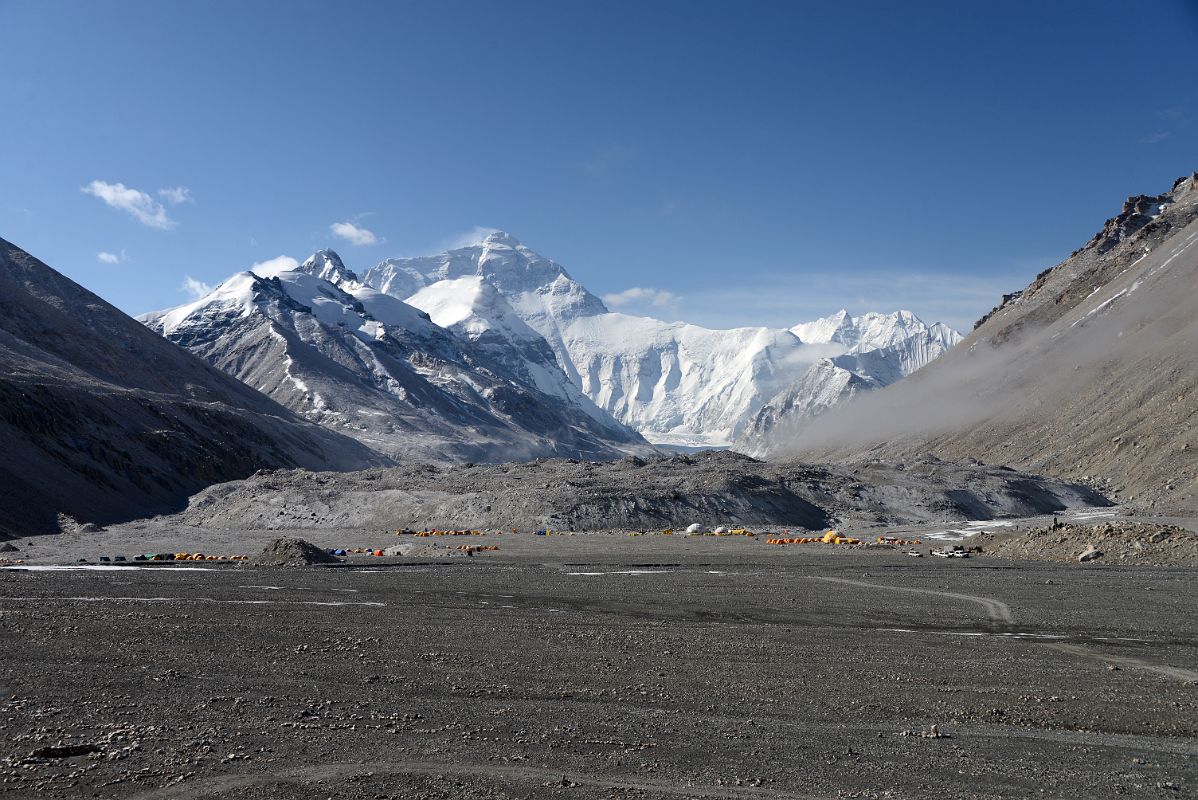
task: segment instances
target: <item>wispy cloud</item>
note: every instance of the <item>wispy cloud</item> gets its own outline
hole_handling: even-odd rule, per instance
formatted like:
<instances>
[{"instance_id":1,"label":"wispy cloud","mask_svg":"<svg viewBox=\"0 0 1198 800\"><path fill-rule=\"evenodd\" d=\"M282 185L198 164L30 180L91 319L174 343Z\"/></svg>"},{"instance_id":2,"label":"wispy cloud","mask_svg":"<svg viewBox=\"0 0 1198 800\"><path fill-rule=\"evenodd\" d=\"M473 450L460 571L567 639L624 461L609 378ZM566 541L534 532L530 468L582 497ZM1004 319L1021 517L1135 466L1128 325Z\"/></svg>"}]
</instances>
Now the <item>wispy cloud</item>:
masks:
<instances>
[{"instance_id":1,"label":"wispy cloud","mask_svg":"<svg viewBox=\"0 0 1198 800\"><path fill-rule=\"evenodd\" d=\"M1138 140L1138 144L1152 145L1168 139L1172 136L1172 132L1167 130L1153 133L1142 137Z\"/></svg>"},{"instance_id":2,"label":"wispy cloud","mask_svg":"<svg viewBox=\"0 0 1198 800\"><path fill-rule=\"evenodd\" d=\"M636 158L639 153L637 148L621 144L614 144L601 149L592 154L582 165L585 171L594 176L604 176L626 163Z\"/></svg>"},{"instance_id":3,"label":"wispy cloud","mask_svg":"<svg viewBox=\"0 0 1198 800\"><path fill-rule=\"evenodd\" d=\"M476 226L471 229L462 233L451 236L438 245L434 247L435 251L451 250L474 246L482 243L490 235L501 231L496 228L485 226Z\"/></svg>"},{"instance_id":4,"label":"wispy cloud","mask_svg":"<svg viewBox=\"0 0 1198 800\"><path fill-rule=\"evenodd\" d=\"M274 258L255 263L248 270L261 277L268 278L277 275L278 273L298 269L299 261L291 256L281 255Z\"/></svg>"},{"instance_id":5,"label":"wispy cloud","mask_svg":"<svg viewBox=\"0 0 1198 800\"><path fill-rule=\"evenodd\" d=\"M190 189L186 187L179 186L160 189L158 191L158 195L171 205L180 205L184 203L195 203Z\"/></svg>"},{"instance_id":6,"label":"wispy cloud","mask_svg":"<svg viewBox=\"0 0 1198 800\"><path fill-rule=\"evenodd\" d=\"M101 251L96 254L97 261L107 264L118 264L126 261L126 252L124 248L118 253L113 253L105 251Z\"/></svg>"},{"instance_id":7,"label":"wispy cloud","mask_svg":"<svg viewBox=\"0 0 1198 800\"><path fill-rule=\"evenodd\" d=\"M163 230L172 229L178 224L167 215L164 207L150 195L143 191L128 187L121 183L109 183L94 179L90 184L81 188L81 192L98 198L111 207L125 211L144 225Z\"/></svg>"},{"instance_id":8,"label":"wispy cloud","mask_svg":"<svg viewBox=\"0 0 1198 800\"><path fill-rule=\"evenodd\" d=\"M187 275L180 286L178 290L189 294L194 299L198 299L208 294L213 290L212 286Z\"/></svg>"},{"instance_id":9,"label":"wispy cloud","mask_svg":"<svg viewBox=\"0 0 1198 800\"><path fill-rule=\"evenodd\" d=\"M333 234L356 246L373 245L378 243L379 239L373 232L366 228L347 221L334 223L329 227Z\"/></svg>"},{"instance_id":10,"label":"wispy cloud","mask_svg":"<svg viewBox=\"0 0 1198 800\"><path fill-rule=\"evenodd\" d=\"M620 292L605 294L602 298L605 304L614 309L628 311L649 309L659 312L665 310L675 309L681 300L680 296L670 291L653 288L632 287Z\"/></svg>"}]
</instances>

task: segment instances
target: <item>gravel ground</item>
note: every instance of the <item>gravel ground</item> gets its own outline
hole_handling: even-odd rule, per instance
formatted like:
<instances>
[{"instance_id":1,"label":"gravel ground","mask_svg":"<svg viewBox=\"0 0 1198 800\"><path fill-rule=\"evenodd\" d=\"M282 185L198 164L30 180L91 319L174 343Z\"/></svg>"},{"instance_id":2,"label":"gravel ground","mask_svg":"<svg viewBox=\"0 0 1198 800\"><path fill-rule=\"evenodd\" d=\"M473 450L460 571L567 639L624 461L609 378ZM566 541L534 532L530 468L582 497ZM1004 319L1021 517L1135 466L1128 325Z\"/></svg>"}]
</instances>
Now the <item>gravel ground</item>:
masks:
<instances>
[{"instance_id":1,"label":"gravel ground","mask_svg":"<svg viewBox=\"0 0 1198 800\"><path fill-rule=\"evenodd\" d=\"M0 791L14 797L196 798L719 797L1182 797L1198 790L1198 573L1194 569L1018 562L984 556L958 561L907 558L901 552L813 546L772 547L742 538L510 535L479 540L503 546L499 552L436 560L355 558L342 567L182 569L178 566L78 571L0 571Z\"/></svg>"}]
</instances>

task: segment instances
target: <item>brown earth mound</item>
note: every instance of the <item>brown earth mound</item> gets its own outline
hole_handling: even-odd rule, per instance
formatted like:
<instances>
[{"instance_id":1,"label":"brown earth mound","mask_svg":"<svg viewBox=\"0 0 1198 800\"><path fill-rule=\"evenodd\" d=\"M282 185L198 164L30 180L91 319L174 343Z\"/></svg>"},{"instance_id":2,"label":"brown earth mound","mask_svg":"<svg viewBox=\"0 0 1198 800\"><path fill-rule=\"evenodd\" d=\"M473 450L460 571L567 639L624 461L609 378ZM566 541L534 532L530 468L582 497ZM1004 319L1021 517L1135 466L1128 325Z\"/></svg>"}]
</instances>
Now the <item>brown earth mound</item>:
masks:
<instances>
[{"instance_id":1,"label":"brown earth mound","mask_svg":"<svg viewBox=\"0 0 1198 800\"><path fill-rule=\"evenodd\" d=\"M1077 561L1084 552L1096 550L1102 554L1086 559L1095 563L1154 565L1198 565L1198 534L1170 525L1113 521L1093 526L1065 524L1033 529L985 548L987 552L1013 559L1055 561Z\"/></svg>"},{"instance_id":2,"label":"brown earth mound","mask_svg":"<svg viewBox=\"0 0 1198 800\"><path fill-rule=\"evenodd\" d=\"M304 539L284 537L275 540L258 555L245 562L251 566L289 567L340 563L340 560Z\"/></svg>"}]
</instances>

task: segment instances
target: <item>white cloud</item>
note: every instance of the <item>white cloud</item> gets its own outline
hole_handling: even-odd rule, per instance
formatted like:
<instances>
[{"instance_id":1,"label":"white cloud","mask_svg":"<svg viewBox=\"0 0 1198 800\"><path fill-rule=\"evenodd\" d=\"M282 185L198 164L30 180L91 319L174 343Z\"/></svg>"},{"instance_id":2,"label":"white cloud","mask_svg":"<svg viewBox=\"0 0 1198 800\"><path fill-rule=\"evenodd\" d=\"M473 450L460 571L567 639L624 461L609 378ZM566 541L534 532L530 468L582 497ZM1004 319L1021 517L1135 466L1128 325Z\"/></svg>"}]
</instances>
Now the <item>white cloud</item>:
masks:
<instances>
[{"instance_id":1,"label":"white cloud","mask_svg":"<svg viewBox=\"0 0 1198 800\"><path fill-rule=\"evenodd\" d=\"M432 248L437 251L444 251L464 248L479 245L491 234L500 233L500 229L484 226L476 226L466 232L450 237Z\"/></svg>"},{"instance_id":2,"label":"white cloud","mask_svg":"<svg viewBox=\"0 0 1198 800\"><path fill-rule=\"evenodd\" d=\"M188 293L194 299L198 299L210 293L214 289L210 285L195 279L191 276L187 274L178 290Z\"/></svg>"},{"instance_id":3,"label":"white cloud","mask_svg":"<svg viewBox=\"0 0 1198 800\"><path fill-rule=\"evenodd\" d=\"M261 277L267 278L272 277L281 272L294 270L299 267L299 262L295 258L285 255L281 255L274 258L255 263L248 270Z\"/></svg>"},{"instance_id":4,"label":"white cloud","mask_svg":"<svg viewBox=\"0 0 1198 800\"><path fill-rule=\"evenodd\" d=\"M677 305L681 298L673 292L652 288L632 287L621 292L602 295L603 301L612 308L622 308L638 306L648 306L659 309L669 308Z\"/></svg>"},{"instance_id":5,"label":"white cloud","mask_svg":"<svg viewBox=\"0 0 1198 800\"><path fill-rule=\"evenodd\" d=\"M194 203L190 188L180 186L158 189L158 195L162 197L172 205L179 205L185 203Z\"/></svg>"},{"instance_id":6,"label":"white cloud","mask_svg":"<svg viewBox=\"0 0 1198 800\"><path fill-rule=\"evenodd\" d=\"M99 262L109 264L118 264L126 261L126 252L123 248L119 254L105 251L101 251L96 254L96 257Z\"/></svg>"},{"instance_id":7,"label":"white cloud","mask_svg":"<svg viewBox=\"0 0 1198 800\"><path fill-rule=\"evenodd\" d=\"M146 192L130 188L119 182L112 184L99 180L95 180L86 186L81 188L82 192L98 198L111 207L126 211L141 223L150 227L166 230L174 228L177 223L168 217L163 206Z\"/></svg>"},{"instance_id":8,"label":"white cloud","mask_svg":"<svg viewBox=\"0 0 1198 800\"><path fill-rule=\"evenodd\" d=\"M359 246L376 244L379 240L373 232L351 222L338 222L331 225L330 229L333 234L345 240L351 244Z\"/></svg>"}]
</instances>

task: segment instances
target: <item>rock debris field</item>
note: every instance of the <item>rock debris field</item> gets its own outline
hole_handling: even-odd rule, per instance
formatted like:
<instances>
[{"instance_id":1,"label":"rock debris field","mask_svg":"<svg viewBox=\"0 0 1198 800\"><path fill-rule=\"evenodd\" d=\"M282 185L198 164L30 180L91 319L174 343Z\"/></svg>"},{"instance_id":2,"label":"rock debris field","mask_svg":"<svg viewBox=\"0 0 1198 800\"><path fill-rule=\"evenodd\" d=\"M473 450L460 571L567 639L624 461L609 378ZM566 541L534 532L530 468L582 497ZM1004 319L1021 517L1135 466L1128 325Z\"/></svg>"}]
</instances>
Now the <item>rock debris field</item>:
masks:
<instances>
[{"instance_id":1,"label":"rock debris field","mask_svg":"<svg viewBox=\"0 0 1198 800\"><path fill-rule=\"evenodd\" d=\"M1180 797L1198 789L1198 571L1185 560L1122 559L1112 537L1156 555L1192 538L1189 530L1130 518L1089 490L999 468L925 460L827 468L770 464L726 454L602 465L564 461L482 467L409 467L346 475L274 472L206 490L178 515L14 541L0 575L0 789L6 797L271 800L282 798L819 798ZM770 535L818 530L831 524L862 544L765 545ZM679 535L688 524L748 526L757 536ZM929 558L930 550L952 541L983 549L963 559ZM420 536L395 529L481 528L479 535ZM191 553L188 561L132 561L148 553ZM249 555L241 562L195 561L200 553ZM1079 564L1077 555L1093 544L1105 557ZM922 544L873 545L881 534Z\"/></svg>"},{"instance_id":2,"label":"rock debris field","mask_svg":"<svg viewBox=\"0 0 1198 800\"><path fill-rule=\"evenodd\" d=\"M315 473L298 470L263 472L245 480L216 485L196 495L185 510L164 522L204 528L271 529L406 527L591 530L649 530L690 525L743 525L819 529L835 524L893 525L1006 516L1022 517L1108 503L1091 489L1000 467L942 461L929 457L907 461L871 461L849 466L767 463L729 452L711 452L656 459L627 458L616 462L546 460L524 463L446 467L420 465L346 473Z\"/></svg>"},{"instance_id":3,"label":"rock debris field","mask_svg":"<svg viewBox=\"0 0 1198 800\"><path fill-rule=\"evenodd\" d=\"M982 553L965 560L913 559L900 550L824 545L769 547L756 537L507 534L479 539L501 547L469 558L450 558L447 544L418 539L437 558L349 556L333 566L263 567L251 564L141 564L0 570L0 791L15 798L570 798L1024 797L1183 797L1198 789L1198 576L1193 568L1015 561ZM302 535L327 548L348 531L311 529ZM413 538L359 530L354 536L380 544ZM139 533L127 528L90 535L93 543Z\"/></svg>"},{"instance_id":4,"label":"rock debris field","mask_svg":"<svg viewBox=\"0 0 1198 800\"><path fill-rule=\"evenodd\" d=\"M1094 525L1062 523L1034 528L1016 537L998 537L990 552L1008 558L1060 561L1077 561L1085 553L1091 554L1088 560L1119 564L1176 565L1198 566L1198 533L1173 525L1117 520ZM995 536L983 536L980 541L984 547Z\"/></svg>"}]
</instances>

